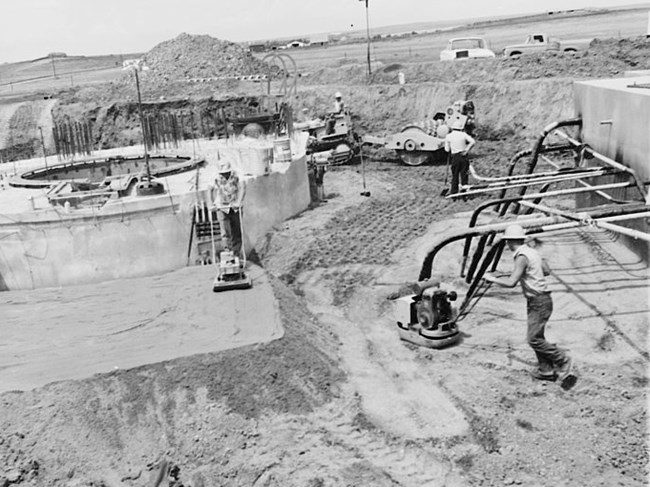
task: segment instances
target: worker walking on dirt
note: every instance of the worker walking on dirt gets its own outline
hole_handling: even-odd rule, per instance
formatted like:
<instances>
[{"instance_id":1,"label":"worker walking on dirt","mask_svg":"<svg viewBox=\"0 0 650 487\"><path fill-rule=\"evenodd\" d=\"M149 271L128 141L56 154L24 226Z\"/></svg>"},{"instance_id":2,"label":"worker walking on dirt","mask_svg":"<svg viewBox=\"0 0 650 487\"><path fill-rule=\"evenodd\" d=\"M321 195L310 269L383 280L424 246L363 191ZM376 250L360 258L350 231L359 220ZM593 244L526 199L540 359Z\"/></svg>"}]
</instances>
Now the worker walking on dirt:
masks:
<instances>
[{"instance_id":1,"label":"worker walking on dirt","mask_svg":"<svg viewBox=\"0 0 650 487\"><path fill-rule=\"evenodd\" d=\"M217 211L217 218L219 223L223 247L233 251L235 256L239 256L242 247L241 212L245 188L243 183L232 169L230 163L224 162L219 167L217 176L212 191L212 198Z\"/></svg>"},{"instance_id":2,"label":"worker walking on dirt","mask_svg":"<svg viewBox=\"0 0 650 487\"><path fill-rule=\"evenodd\" d=\"M459 184L468 185L469 159L468 155L476 140L463 131L464 125L463 120L457 119L452 125L452 130L445 138L445 150L448 154L450 164L452 173L452 177L450 194L457 194L459 191Z\"/></svg>"},{"instance_id":3,"label":"worker walking on dirt","mask_svg":"<svg viewBox=\"0 0 650 487\"><path fill-rule=\"evenodd\" d=\"M523 294L527 300L527 341L537 356L538 368L530 372L532 377L539 380L554 380L559 379L563 388L567 389L575 385L576 377L573 373L573 361L569 356L554 344L548 342L545 338L545 328L553 310L553 302L547 284L545 276L549 274L550 270L546 262L535 249L526 244L526 237L524 229L520 225L512 224L506 228L503 237L510 250L514 252L514 269L509 277L498 277L492 273L484 276L485 280L504 287L512 288L520 283Z\"/></svg>"}]
</instances>

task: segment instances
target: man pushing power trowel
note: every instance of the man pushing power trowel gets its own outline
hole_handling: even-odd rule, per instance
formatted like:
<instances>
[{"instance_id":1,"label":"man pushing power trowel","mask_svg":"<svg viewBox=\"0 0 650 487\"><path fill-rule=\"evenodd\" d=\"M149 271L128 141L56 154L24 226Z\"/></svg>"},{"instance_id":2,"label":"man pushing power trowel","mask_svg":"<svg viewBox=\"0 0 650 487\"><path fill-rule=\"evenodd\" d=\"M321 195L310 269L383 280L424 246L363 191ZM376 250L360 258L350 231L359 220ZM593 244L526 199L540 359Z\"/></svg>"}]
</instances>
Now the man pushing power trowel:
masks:
<instances>
[{"instance_id":1,"label":"man pushing power trowel","mask_svg":"<svg viewBox=\"0 0 650 487\"><path fill-rule=\"evenodd\" d=\"M211 193L213 204L217 211L217 219L219 224L223 249L219 255L218 272L213 284L213 292L234 289L244 289L252 287L252 280L245 274L246 256L243 244L242 221L242 204L245 193L245 186L228 162L221 162Z\"/></svg>"}]
</instances>

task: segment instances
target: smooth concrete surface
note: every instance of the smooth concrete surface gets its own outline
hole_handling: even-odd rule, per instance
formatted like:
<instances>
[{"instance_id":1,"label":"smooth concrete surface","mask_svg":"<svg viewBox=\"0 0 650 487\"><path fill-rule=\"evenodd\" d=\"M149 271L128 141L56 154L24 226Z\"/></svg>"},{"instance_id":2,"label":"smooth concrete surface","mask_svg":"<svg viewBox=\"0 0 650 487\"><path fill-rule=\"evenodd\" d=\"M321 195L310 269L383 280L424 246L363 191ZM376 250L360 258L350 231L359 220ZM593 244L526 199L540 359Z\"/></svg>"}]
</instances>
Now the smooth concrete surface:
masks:
<instances>
[{"instance_id":1,"label":"smooth concrete surface","mask_svg":"<svg viewBox=\"0 0 650 487\"><path fill-rule=\"evenodd\" d=\"M650 76L639 77L577 82L574 86L575 107L576 115L582 119L582 140L595 150L634 169L644 181L650 180L650 87L635 87L635 85L650 86Z\"/></svg>"},{"instance_id":2,"label":"smooth concrete surface","mask_svg":"<svg viewBox=\"0 0 650 487\"><path fill-rule=\"evenodd\" d=\"M628 78L621 78L579 82L574 83L575 114L582 119L581 139L596 151L633 169L644 183L650 180L650 76ZM647 242L623 236L623 241L647 261L650 256L650 247ZM623 200L635 199L641 201L641 195L636 187L609 191L612 197ZM576 198L578 206L587 207L608 202L593 193ZM650 226L645 218L616 223L628 228L645 232L650 231ZM621 181L620 177L599 178L599 183ZM591 165L604 165L595 159L587 163ZM646 197L650 188L646 187ZM629 179L623 176L622 180Z\"/></svg>"},{"instance_id":3,"label":"smooth concrete surface","mask_svg":"<svg viewBox=\"0 0 650 487\"><path fill-rule=\"evenodd\" d=\"M0 217L0 290L37 288L70 285L154 274L177 269L185 265L190 232L192 194L134 199L96 209L90 208L67 213L60 209L51 209Z\"/></svg>"},{"instance_id":4,"label":"smooth concrete surface","mask_svg":"<svg viewBox=\"0 0 650 487\"><path fill-rule=\"evenodd\" d=\"M205 141L199 144L196 155L206 158L206 165L198 170L162 178L167 193L155 196L119 198L102 205L68 210L50 205L43 189L5 188L0 193L0 290L31 289L87 283L157 274L183 267L196 260L196 251L190 238L192 231L192 216L195 205L211 205L209 191L221 162L227 159L246 183L246 192L244 202L244 241L248 252L254 243L274 226L306 209L310 201L305 153L306 137L298 136L293 141L293 159L291 163L274 164L267 158L272 141L250 139L235 141ZM33 169L39 161L32 161L18 166Z\"/></svg>"},{"instance_id":5,"label":"smooth concrete surface","mask_svg":"<svg viewBox=\"0 0 650 487\"><path fill-rule=\"evenodd\" d=\"M31 389L56 381L86 378L98 373L105 373L202 353L207 353L269 341L283 337L284 333L277 304L265 273L260 267L249 265L249 276L254 280L252 289L214 293L211 288L217 269L212 266L188 267L159 276L106 282L98 284L0 293L0 392Z\"/></svg>"}]
</instances>

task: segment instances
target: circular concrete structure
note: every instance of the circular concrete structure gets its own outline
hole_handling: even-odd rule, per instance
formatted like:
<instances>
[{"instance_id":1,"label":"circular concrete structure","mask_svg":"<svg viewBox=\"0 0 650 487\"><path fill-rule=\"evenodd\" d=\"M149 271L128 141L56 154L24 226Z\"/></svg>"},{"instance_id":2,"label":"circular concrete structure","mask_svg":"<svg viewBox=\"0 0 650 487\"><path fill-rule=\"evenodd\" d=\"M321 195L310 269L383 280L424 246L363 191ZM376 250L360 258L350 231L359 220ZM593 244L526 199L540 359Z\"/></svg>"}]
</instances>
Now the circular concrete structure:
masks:
<instances>
[{"instance_id":1,"label":"circular concrete structure","mask_svg":"<svg viewBox=\"0 0 650 487\"><path fill-rule=\"evenodd\" d=\"M24 188L46 188L65 181L83 186L83 190L102 189L103 186L110 186L112 180L123 179L133 176L136 181L146 174L145 160L143 156L114 156L105 158L64 163L51 166L43 166L37 169L25 172L14 178L9 182L10 186ZM192 170L202 164L205 160L181 156L162 156L148 156L151 175L155 177L164 177Z\"/></svg>"}]
</instances>

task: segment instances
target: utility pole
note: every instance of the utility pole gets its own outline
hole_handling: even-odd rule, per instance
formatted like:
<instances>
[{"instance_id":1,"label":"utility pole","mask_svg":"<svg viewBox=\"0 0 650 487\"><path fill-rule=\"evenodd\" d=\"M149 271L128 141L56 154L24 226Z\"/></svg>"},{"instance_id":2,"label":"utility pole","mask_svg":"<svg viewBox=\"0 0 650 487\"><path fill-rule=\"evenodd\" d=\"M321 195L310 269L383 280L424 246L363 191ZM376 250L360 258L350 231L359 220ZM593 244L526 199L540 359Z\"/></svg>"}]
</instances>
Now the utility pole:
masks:
<instances>
[{"instance_id":1,"label":"utility pole","mask_svg":"<svg viewBox=\"0 0 650 487\"><path fill-rule=\"evenodd\" d=\"M368 76L368 80L370 83L371 73L372 75L371 68L371 64L370 43L371 43L370 39L369 16L369 8L368 4L369 0L365 0L366 15L366 20L367 42L367 54ZM363 2L364 0L358 0Z\"/></svg>"},{"instance_id":2,"label":"utility pole","mask_svg":"<svg viewBox=\"0 0 650 487\"><path fill-rule=\"evenodd\" d=\"M143 138L144 154L145 163L147 180L151 181L151 175L149 163L148 150L147 138L146 136L144 119L142 107L141 94L139 81L139 77L138 73L139 69L134 69L138 101L138 108L141 127L142 134Z\"/></svg>"},{"instance_id":3,"label":"utility pole","mask_svg":"<svg viewBox=\"0 0 650 487\"><path fill-rule=\"evenodd\" d=\"M141 180L136 187L137 193L142 196L160 194L164 192L164 186L159 182L152 179L149 161L148 146L145 128L145 123L143 113L139 77L139 71L144 71L149 69L144 65L141 59L125 60L122 66L126 69L130 69L134 72L136 84L138 107L141 128L143 140L145 165L146 171L146 180Z\"/></svg>"},{"instance_id":4,"label":"utility pole","mask_svg":"<svg viewBox=\"0 0 650 487\"><path fill-rule=\"evenodd\" d=\"M38 127L40 134L41 142L44 161L46 174L46 179L49 179L48 165L47 160L45 148L44 139L42 128L41 126Z\"/></svg>"},{"instance_id":5,"label":"utility pole","mask_svg":"<svg viewBox=\"0 0 650 487\"><path fill-rule=\"evenodd\" d=\"M55 67L54 56L50 54L52 67L53 73L53 78L57 79L56 78L56 72Z\"/></svg>"}]
</instances>

